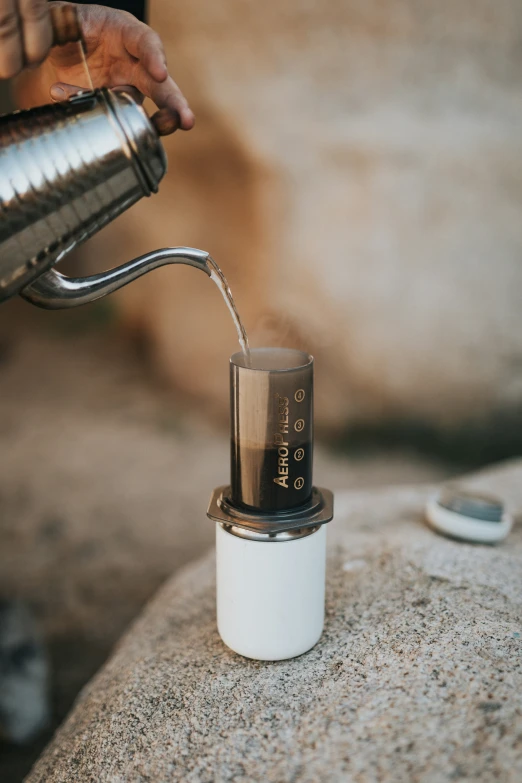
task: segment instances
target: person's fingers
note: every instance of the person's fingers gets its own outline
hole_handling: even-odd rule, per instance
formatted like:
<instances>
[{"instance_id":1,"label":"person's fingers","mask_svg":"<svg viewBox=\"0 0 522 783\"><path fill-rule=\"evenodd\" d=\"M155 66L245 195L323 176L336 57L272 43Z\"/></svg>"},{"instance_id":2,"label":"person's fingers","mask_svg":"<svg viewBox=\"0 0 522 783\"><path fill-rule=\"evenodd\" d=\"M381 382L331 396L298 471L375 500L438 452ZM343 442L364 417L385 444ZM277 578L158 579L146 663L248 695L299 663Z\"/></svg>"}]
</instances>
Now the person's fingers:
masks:
<instances>
[{"instance_id":1,"label":"person's fingers","mask_svg":"<svg viewBox=\"0 0 522 783\"><path fill-rule=\"evenodd\" d=\"M26 65L36 65L41 63L47 55L52 45L53 35L51 20L47 0L19 0L19 14L22 27L23 45Z\"/></svg>"},{"instance_id":2,"label":"person's fingers","mask_svg":"<svg viewBox=\"0 0 522 783\"><path fill-rule=\"evenodd\" d=\"M53 102L58 102L66 100L79 92L84 88L68 84L62 82L58 82L51 85L49 92Z\"/></svg>"},{"instance_id":3,"label":"person's fingers","mask_svg":"<svg viewBox=\"0 0 522 783\"><path fill-rule=\"evenodd\" d=\"M133 20L124 27L122 34L125 47L128 53L140 62L135 71L136 78L134 83L141 91L155 102L159 109L171 110L173 121L172 126L180 127L185 130L191 129L195 121L194 115L180 89L168 74L164 50L160 37L148 26ZM165 111L162 115L166 120Z\"/></svg>"},{"instance_id":4,"label":"person's fingers","mask_svg":"<svg viewBox=\"0 0 522 783\"><path fill-rule=\"evenodd\" d=\"M139 60L145 69L155 81L162 82L167 78L168 74L165 54L162 42L160 38L151 28L131 17L122 29L122 38L126 51L133 57Z\"/></svg>"},{"instance_id":5,"label":"person's fingers","mask_svg":"<svg viewBox=\"0 0 522 783\"><path fill-rule=\"evenodd\" d=\"M170 76L163 81L159 83L152 78L142 69L137 69L134 83L140 91L153 100L159 109L166 109L170 111L174 117L179 116L179 127L183 130L190 130L194 125L195 121L195 117L180 89Z\"/></svg>"},{"instance_id":6,"label":"person's fingers","mask_svg":"<svg viewBox=\"0 0 522 783\"><path fill-rule=\"evenodd\" d=\"M24 61L23 54L23 44L19 18L17 9L16 0L0 0L0 79L7 79L13 77L22 70Z\"/></svg>"}]
</instances>

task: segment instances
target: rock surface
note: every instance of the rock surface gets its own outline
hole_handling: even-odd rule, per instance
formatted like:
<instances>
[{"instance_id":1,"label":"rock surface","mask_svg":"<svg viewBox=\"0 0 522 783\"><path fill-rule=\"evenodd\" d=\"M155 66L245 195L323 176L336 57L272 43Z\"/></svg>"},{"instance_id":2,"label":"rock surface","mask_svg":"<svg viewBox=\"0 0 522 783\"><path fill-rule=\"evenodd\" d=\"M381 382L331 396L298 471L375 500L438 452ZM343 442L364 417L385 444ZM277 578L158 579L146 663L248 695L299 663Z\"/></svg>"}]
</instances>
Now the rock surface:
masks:
<instances>
[{"instance_id":1,"label":"rock surface","mask_svg":"<svg viewBox=\"0 0 522 783\"><path fill-rule=\"evenodd\" d=\"M30 748L11 748L0 743L0 782L21 781L67 714L77 693L101 666L120 636L162 583L179 568L208 550L215 534L204 513L211 489L227 480L229 443L225 427L218 429L203 422L199 406L189 409L151 378L149 366L134 354L126 340L106 323L108 303L66 312L41 312L24 303L12 301L0 307L0 598L17 598L29 606L43 632L51 660L52 725ZM335 459L320 449L317 455L316 480L333 487L379 486L383 483L439 481L456 470L411 454L393 453Z\"/></svg>"},{"instance_id":2,"label":"rock surface","mask_svg":"<svg viewBox=\"0 0 522 783\"><path fill-rule=\"evenodd\" d=\"M213 556L209 556L188 567L164 587L122 641L110 661L82 693L72 713L28 778L30 783L77 781L182 781L188 783L264 781L278 783L327 781L518 781L522 775L521 582L522 534L517 524L507 542L495 548L469 545L440 538L422 523L422 510L429 488L390 489L339 494L336 518L330 529L326 627L322 639L312 651L296 660L270 664L248 661L223 647L215 628ZM522 508L522 461L473 476L474 486L503 493L513 509Z\"/></svg>"}]
</instances>

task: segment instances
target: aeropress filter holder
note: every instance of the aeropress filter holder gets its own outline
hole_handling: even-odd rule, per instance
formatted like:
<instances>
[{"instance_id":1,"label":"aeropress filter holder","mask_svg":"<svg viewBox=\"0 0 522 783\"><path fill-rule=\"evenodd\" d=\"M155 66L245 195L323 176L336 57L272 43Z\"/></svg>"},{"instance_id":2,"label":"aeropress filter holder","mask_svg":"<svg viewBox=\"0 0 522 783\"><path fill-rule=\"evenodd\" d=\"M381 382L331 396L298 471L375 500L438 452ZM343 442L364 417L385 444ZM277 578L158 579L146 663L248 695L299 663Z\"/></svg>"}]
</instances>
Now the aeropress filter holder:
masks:
<instances>
[{"instance_id":1,"label":"aeropress filter holder","mask_svg":"<svg viewBox=\"0 0 522 783\"><path fill-rule=\"evenodd\" d=\"M314 487L312 479L313 451L313 358L305 352L280 348L252 349L249 364L243 352L232 355L230 365L231 416L231 484L214 490L207 515L216 522L217 576L217 609L218 629L223 640L231 649L247 657L262 660L279 660L299 655L310 649L321 636L324 619L325 552L326 532L324 524L333 518L333 497L330 491Z\"/></svg>"}]
</instances>

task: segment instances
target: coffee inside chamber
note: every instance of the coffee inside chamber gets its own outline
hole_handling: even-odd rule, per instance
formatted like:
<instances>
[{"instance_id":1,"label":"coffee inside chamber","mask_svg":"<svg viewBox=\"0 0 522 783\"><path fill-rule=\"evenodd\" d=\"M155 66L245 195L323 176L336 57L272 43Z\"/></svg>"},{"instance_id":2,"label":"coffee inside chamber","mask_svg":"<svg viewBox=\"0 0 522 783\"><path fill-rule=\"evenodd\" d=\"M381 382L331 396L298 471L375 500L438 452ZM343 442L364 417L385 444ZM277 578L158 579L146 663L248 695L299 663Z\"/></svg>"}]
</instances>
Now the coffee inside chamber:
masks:
<instances>
[{"instance_id":1,"label":"coffee inside chamber","mask_svg":"<svg viewBox=\"0 0 522 783\"><path fill-rule=\"evenodd\" d=\"M312 490L313 445L310 441L292 445L267 448L241 448L239 460L234 456L238 454L237 444L231 440L231 499L234 504L248 509L270 513L291 509L304 504L311 498Z\"/></svg>"}]
</instances>

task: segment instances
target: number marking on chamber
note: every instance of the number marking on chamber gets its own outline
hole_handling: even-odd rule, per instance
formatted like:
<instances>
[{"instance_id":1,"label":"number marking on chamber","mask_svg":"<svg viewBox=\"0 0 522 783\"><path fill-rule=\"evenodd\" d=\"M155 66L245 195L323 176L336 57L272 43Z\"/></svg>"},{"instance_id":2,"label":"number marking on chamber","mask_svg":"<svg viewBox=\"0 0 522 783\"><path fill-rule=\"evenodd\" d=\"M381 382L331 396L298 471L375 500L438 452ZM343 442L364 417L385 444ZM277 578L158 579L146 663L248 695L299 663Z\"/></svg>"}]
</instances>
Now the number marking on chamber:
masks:
<instances>
[{"instance_id":1,"label":"number marking on chamber","mask_svg":"<svg viewBox=\"0 0 522 783\"><path fill-rule=\"evenodd\" d=\"M294 427L295 431L300 432L304 429L305 425L305 423L304 419L299 419L295 421Z\"/></svg>"}]
</instances>

